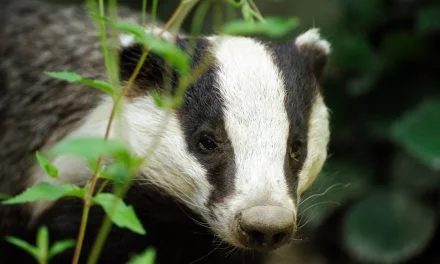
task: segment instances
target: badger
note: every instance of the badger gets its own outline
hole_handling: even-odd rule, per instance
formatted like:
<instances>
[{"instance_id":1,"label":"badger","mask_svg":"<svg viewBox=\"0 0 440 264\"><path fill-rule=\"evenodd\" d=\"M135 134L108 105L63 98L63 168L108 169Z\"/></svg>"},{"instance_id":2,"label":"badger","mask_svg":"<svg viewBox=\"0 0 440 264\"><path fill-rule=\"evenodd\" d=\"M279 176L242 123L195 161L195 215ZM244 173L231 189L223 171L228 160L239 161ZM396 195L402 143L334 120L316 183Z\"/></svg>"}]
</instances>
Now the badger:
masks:
<instances>
[{"instance_id":1,"label":"badger","mask_svg":"<svg viewBox=\"0 0 440 264\"><path fill-rule=\"evenodd\" d=\"M330 44L320 37L318 29L310 29L290 41L275 43L248 37L220 36L201 37L194 40L179 34L176 44L189 53L190 41L195 43L191 57L193 67L202 61L203 56L210 56L211 61L202 75L186 90L182 106L171 113L165 129L160 134L161 139L148 164L140 168L124 200L133 206L147 231L145 237L113 226L100 259L100 263L124 263L134 255L149 247L157 249L157 263L263 263L265 253L287 244L294 238L300 197L319 173L326 159L329 136L328 111L321 92L324 67L330 51ZM43 72L65 70L79 72L82 76L105 80L105 71L98 36L84 7L50 5L41 1L17 0L2 9L0 39L0 193L14 195L48 178L36 163L33 153L48 149L61 140L81 136L104 136L112 105L112 99L96 90L50 78ZM165 62L151 52L143 65L131 91L124 96L120 122L110 130L110 137L125 142L133 153L142 157L160 129L167 112L155 104L151 90L162 90L170 79L174 90L176 73L165 72ZM34 203L10 206L0 204L0 263L28 263L27 255L4 240L5 236L14 236L34 242L36 229L43 225L48 226L51 241L77 237L83 203L80 199L64 198L52 203ZM54 182L84 185L92 176L84 161L61 155L52 160L62 176ZM120 62L120 82L125 82L133 72L142 52L142 47L127 35L121 35ZM92 207L80 262L85 262L105 213L98 207ZM121 19L138 23L140 16L135 11L119 8ZM57 263L70 263L73 253L72 249L52 259Z\"/></svg>"}]
</instances>

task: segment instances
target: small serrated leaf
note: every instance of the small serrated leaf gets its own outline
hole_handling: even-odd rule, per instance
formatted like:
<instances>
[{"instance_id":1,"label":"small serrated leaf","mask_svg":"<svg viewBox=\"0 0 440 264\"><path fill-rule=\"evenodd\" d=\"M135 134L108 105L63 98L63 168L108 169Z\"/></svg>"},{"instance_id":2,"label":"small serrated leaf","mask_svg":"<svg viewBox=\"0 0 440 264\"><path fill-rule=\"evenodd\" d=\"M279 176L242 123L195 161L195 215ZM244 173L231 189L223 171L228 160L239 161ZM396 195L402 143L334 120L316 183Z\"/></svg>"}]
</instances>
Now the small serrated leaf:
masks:
<instances>
[{"instance_id":1,"label":"small serrated leaf","mask_svg":"<svg viewBox=\"0 0 440 264\"><path fill-rule=\"evenodd\" d=\"M56 185L45 182L41 182L27 189L20 194L9 199L2 201L2 204L17 204L30 202L41 201L39 200L53 201L58 199L69 194L69 192L74 192L80 189L78 186L71 184L66 184Z\"/></svg>"},{"instance_id":2,"label":"small serrated leaf","mask_svg":"<svg viewBox=\"0 0 440 264\"><path fill-rule=\"evenodd\" d=\"M270 17L262 21L255 22L249 21L239 20L230 22L223 25L221 32L228 35L264 35L270 37L276 38L281 37L291 32L297 26L298 22L298 18L286 18L274 17Z\"/></svg>"},{"instance_id":3,"label":"small serrated leaf","mask_svg":"<svg viewBox=\"0 0 440 264\"><path fill-rule=\"evenodd\" d=\"M49 258L51 258L56 255L63 252L68 249L74 247L76 243L74 240L64 240L62 241L58 241L54 243L50 249L48 254Z\"/></svg>"},{"instance_id":4,"label":"small serrated leaf","mask_svg":"<svg viewBox=\"0 0 440 264\"><path fill-rule=\"evenodd\" d=\"M155 264L156 252L153 248L149 248L142 253L132 258L128 263L129 264Z\"/></svg>"},{"instance_id":5,"label":"small serrated leaf","mask_svg":"<svg viewBox=\"0 0 440 264\"><path fill-rule=\"evenodd\" d=\"M86 192L88 188L88 185L80 187L78 189L74 189L70 191L67 191L63 196L73 197L82 198L80 199L84 198Z\"/></svg>"},{"instance_id":6,"label":"small serrated leaf","mask_svg":"<svg viewBox=\"0 0 440 264\"><path fill-rule=\"evenodd\" d=\"M46 72L46 74L52 78L65 81L72 83L75 83L81 81L82 77L78 73L66 71L61 71L59 72Z\"/></svg>"},{"instance_id":7,"label":"small serrated leaf","mask_svg":"<svg viewBox=\"0 0 440 264\"><path fill-rule=\"evenodd\" d=\"M5 238L8 242L22 249L27 252L31 255L38 261L39 259L39 252L37 248L25 241L15 237L9 236Z\"/></svg>"},{"instance_id":8,"label":"small serrated leaf","mask_svg":"<svg viewBox=\"0 0 440 264\"><path fill-rule=\"evenodd\" d=\"M73 155L84 158L87 160L94 160L101 156L108 156L121 155L125 156L130 155L128 150L123 144L118 141L114 140L105 140L102 138L96 137L85 137L83 138L72 138L64 140L59 143L52 148L51 151L54 155Z\"/></svg>"},{"instance_id":9,"label":"small serrated leaf","mask_svg":"<svg viewBox=\"0 0 440 264\"><path fill-rule=\"evenodd\" d=\"M128 177L130 173L130 170L125 163L115 163L108 166L99 174L101 179L102 178L110 180L116 184L121 184L125 182L125 181Z\"/></svg>"},{"instance_id":10,"label":"small serrated leaf","mask_svg":"<svg viewBox=\"0 0 440 264\"><path fill-rule=\"evenodd\" d=\"M52 164L42 155L37 151L36 154L36 158L40 166L44 171L47 175L53 178L57 178L59 177L58 173L58 169Z\"/></svg>"},{"instance_id":11,"label":"small serrated leaf","mask_svg":"<svg viewBox=\"0 0 440 264\"><path fill-rule=\"evenodd\" d=\"M115 94L115 90L113 86L106 82L100 80L96 80L87 78L83 78L80 74L73 72L66 71L62 71L60 72L46 72L47 75L55 79L66 81L70 83L79 83L102 91L103 92L113 96Z\"/></svg>"},{"instance_id":12,"label":"small serrated leaf","mask_svg":"<svg viewBox=\"0 0 440 264\"><path fill-rule=\"evenodd\" d=\"M139 234L147 234L136 214L132 206L128 206L118 197L113 194L109 193L101 193L92 198L95 204L99 204L104 210L111 219L113 223L119 227L123 228L127 228Z\"/></svg>"},{"instance_id":13,"label":"small serrated leaf","mask_svg":"<svg viewBox=\"0 0 440 264\"><path fill-rule=\"evenodd\" d=\"M80 83L90 87L95 88L102 91L103 92L113 96L115 94L115 90L113 86L110 84L104 81L91 79L86 78L82 78L79 82Z\"/></svg>"},{"instance_id":14,"label":"small serrated leaf","mask_svg":"<svg viewBox=\"0 0 440 264\"><path fill-rule=\"evenodd\" d=\"M150 94L152 97L156 106L160 108L164 108L165 106L165 101L163 97L155 90L152 90L150 93Z\"/></svg>"}]
</instances>

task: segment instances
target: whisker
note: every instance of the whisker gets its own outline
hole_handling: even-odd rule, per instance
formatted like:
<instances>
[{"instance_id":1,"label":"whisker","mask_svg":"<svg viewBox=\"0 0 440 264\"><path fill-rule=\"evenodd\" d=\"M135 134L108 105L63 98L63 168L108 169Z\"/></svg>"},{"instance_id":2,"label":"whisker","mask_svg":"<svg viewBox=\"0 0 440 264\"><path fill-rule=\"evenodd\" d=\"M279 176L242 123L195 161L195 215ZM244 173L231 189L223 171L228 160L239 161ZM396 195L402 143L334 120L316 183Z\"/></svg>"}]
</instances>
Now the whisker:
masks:
<instances>
[{"instance_id":1,"label":"whisker","mask_svg":"<svg viewBox=\"0 0 440 264\"><path fill-rule=\"evenodd\" d=\"M300 213L300 218L298 221L300 224L305 216L305 213L309 210L321 205L326 204L332 205L341 206L341 204L337 202L328 201L324 201L312 205L307 208ZM304 226L303 224L302 226Z\"/></svg>"},{"instance_id":2,"label":"whisker","mask_svg":"<svg viewBox=\"0 0 440 264\"><path fill-rule=\"evenodd\" d=\"M333 189L338 187L340 186L342 188L346 188L351 184L349 183L345 184L339 183L335 184L334 184L327 188L324 192L311 195L302 201L300 202L299 206L300 206L304 203L313 198L317 197L321 197L325 195Z\"/></svg>"}]
</instances>

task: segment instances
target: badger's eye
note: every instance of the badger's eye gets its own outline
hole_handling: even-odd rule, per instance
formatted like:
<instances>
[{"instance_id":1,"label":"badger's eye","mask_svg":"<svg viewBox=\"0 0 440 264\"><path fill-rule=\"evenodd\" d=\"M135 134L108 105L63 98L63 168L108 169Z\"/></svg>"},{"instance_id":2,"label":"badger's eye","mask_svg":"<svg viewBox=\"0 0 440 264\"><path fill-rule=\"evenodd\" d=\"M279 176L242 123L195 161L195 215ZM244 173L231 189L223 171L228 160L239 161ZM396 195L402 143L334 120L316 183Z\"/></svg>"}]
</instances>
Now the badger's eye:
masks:
<instances>
[{"instance_id":1,"label":"badger's eye","mask_svg":"<svg viewBox=\"0 0 440 264\"><path fill-rule=\"evenodd\" d=\"M289 155L292 160L299 161L302 159L303 151L303 144L300 140L293 142L293 143L290 147L289 151Z\"/></svg>"},{"instance_id":2,"label":"badger's eye","mask_svg":"<svg viewBox=\"0 0 440 264\"><path fill-rule=\"evenodd\" d=\"M217 148L217 144L216 143L210 136L206 134L202 134L200 137L198 144L198 147L201 152L205 154L211 153L211 152Z\"/></svg>"}]
</instances>

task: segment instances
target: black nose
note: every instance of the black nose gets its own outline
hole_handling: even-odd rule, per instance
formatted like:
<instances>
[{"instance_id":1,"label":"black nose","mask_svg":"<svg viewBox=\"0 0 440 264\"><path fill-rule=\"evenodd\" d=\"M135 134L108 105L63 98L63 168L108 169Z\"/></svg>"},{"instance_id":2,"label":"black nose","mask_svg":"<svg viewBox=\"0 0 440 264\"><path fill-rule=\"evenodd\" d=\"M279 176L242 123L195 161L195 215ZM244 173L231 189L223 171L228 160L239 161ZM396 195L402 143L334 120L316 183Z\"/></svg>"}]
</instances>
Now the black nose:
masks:
<instances>
[{"instance_id":1,"label":"black nose","mask_svg":"<svg viewBox=\"0 0 440 264\"><path fill-rule=\"evenodd\" d=\"M242 211L237 215L238 229L240 241L247 247L254 249L268 250L276 248L286 243L292 235L294 230L295 221L293 212L282 207L276 206L255 206Z\"/></svg>"}]
</instances>

